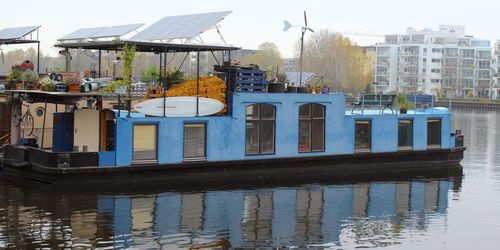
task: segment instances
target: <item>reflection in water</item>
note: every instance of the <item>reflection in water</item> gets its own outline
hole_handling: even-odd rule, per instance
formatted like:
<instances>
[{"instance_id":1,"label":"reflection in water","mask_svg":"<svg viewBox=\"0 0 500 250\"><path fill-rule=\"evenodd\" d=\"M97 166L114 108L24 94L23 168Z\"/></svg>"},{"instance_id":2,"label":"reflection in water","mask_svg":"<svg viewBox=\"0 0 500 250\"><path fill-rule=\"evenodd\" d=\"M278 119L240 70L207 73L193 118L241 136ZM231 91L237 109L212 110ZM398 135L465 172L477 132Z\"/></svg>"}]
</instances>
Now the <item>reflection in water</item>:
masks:
<instances>
[{"instance_id":1,"label":"reflection in water","mask_svg":"<svg viewBox=\"0 0 500 250\"><path fill-rule=\"evenodd\" d=\"M0 179L0 248L148 248L152 249L205 248L265 248L285 246L303 248L308 247L355 248L396 245L412 248L411 244L417 241L428 245L412 247L416 249L465 248L474 242L481 250L486 245L496 246L497 233L500 220L498 213L500 206L500 144L500 117L499 113L462 112L453 116L456 129L463 129L467 150L462 163L465 177L423 178L409 180L375 181L339 184L313 184L288 187L212 190L192 192L170 191L137 191L125 193L83 192L48 190L32 187L28 184L13 184Z\"/></svg>"},{"instance_id":2,"label":"reflection in water","mask_svg":"<svg viewBox=\"0 0 500 250\"><path fill-rule=\"evenodd\" d=\"M240 247L244 248L294 246L320 246L351 245L372 247L398 243L400 234L404 231L425 231L431 218L447 217L448 193L460 185L461 177L443 179L411 180L331 185L308 185L289 188L263 188L259 189L191 192L170 192L134 195L118 194L105 195L89 193L80 195L60 193L51 194L28 187L17 187L2 183L0 218L0 247L22 248L27 247L78 247L93 248L98 247L183 248L203 247L212 248Z\"/></svg>"}]
</instances>

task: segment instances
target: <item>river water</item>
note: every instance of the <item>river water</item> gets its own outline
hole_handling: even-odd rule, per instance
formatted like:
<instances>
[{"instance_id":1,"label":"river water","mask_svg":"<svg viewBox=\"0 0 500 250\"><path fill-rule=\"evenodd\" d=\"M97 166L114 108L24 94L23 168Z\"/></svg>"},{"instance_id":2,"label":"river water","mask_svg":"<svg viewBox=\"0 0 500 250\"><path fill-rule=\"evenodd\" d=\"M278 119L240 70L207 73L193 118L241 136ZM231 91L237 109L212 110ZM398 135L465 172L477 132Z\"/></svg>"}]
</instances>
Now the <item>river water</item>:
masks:
<instances>
[{"instance_id":1,"label":"river water","mask_svg":"<svg viewBox=\"0 0 500 250\"><path fill-rule=\"evenodd\" d=\"M500 151L497 147L500 143L500 112L458 111L454 117L455 127L463 130L467 150L462 164L464 176L422 177L327 184L314 183L246 188L235 188L181 191L158 190L108 191L81 191L61 190L28 183L16 183L0 178L0 248L112 248L167 249L190 248L205 249L246 248L311 248L348 249L357 248L414 249L497 249L500 225Z\"/></svg>"}]
</instances>

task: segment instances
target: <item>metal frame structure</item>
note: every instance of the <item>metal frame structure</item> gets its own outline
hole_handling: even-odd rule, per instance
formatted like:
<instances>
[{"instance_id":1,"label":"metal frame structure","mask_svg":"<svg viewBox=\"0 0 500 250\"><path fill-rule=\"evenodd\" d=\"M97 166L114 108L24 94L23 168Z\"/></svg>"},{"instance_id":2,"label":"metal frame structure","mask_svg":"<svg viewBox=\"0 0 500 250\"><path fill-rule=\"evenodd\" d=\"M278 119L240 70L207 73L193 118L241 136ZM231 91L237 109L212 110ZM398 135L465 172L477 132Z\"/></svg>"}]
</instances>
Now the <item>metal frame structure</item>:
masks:
<instances>
[{"instance_id":1,"label":"metal frame structure","mask_svg":"<svg viewBox=\"0 0 500 250\"><path fill-rule=\"evenodd\" d=\"M40 52L39 29L42 26L30 26L28 27L8 28L0 30L0 46L5 45L9 45L28 44L37 43L37 73L40 73ZM17 32L10 33L4 31L10 30L15 30L15 28ZM6 36L2 38L2 31L5 32ZM33 35L36 31L36 39L33 39Z\"/></svg>"},{"instance_id":2,"label":"metal frame structure","mask_svg":"<svg viewBox=\"0 0 500 250\"><path fill-rule=\"evenodd\" d=\"M136 47L136 52L146 52L158 54L160 55L160 79L168 73L166 73L167 57L167 53L176 53L183 52L187 54L183 61L186 59L190 52L197 52L197 71L197 114L198 112L199 85L200 63L200 52L226 51L228 56L228 61L231 62L231 51L241 49L238 47L223 45L188 44L166 43L135 41L126 40L124 41L119 40L117 41L92 41L88 42L62 43L56 44L55 47L62 48L67 52L71 49L82 50L98 50L99 54L98 70L99 68L98 76L101 77L101 51L122 51L125 45ZM230 87L231 83L229 77L229 81L226 81L226 96L229 96ZM127 105L127 108L130 116L131 105Z\"/></svg>"}]
</instances>

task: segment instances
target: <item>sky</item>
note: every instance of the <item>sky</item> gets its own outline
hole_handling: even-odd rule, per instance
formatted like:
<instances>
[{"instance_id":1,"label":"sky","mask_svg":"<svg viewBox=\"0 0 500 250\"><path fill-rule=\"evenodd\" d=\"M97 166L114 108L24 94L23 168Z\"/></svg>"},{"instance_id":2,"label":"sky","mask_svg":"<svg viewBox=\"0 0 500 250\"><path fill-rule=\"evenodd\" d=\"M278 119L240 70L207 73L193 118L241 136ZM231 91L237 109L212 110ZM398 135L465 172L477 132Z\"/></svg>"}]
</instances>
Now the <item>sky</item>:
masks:
<instances>
[{"instance_id":1,"label":"sky","mask_svg":"<svg viewBox=\"0 0 500 250\"><path fill-rule=\"evenodd\" d=\"M256 49L259 44L268 41L276 44L284 57L292 57L294 53L294 44L300 37L300 28L293 28L283 33L283 20L287 20L294 24L303 24L303 11L307 12L309 26L315 30L325 29L346 34L355 32L373 34L385 34L404 33L409 26L417 29L430 28L437 30L440 24L465 25L467 34L478 38L489 39L494 43L500 38L500 31L497 20L500 1L486 0L465 1L457 0L288 0L254 0L250 1L228 0L184 0L180 1L162 0L134 0L111 1L101 0L24 0L20 1L1 1L0 28L41 25L40 36L42 53L56 55L58 50L52 46L57 39L79 28L107 26L135 23L146 23L145 28L165 16L232 10L233 12L222 21L220 30L228 44L248 49ZM371 36L359 36L349 35L350 38L360 45L369 45L381 42L382 38ZM220 42L213 33L215 31L208 31L206 42ZM29 48L25 46L9 46L6 50L13 48Z\"/></svg>"}]
</instances>

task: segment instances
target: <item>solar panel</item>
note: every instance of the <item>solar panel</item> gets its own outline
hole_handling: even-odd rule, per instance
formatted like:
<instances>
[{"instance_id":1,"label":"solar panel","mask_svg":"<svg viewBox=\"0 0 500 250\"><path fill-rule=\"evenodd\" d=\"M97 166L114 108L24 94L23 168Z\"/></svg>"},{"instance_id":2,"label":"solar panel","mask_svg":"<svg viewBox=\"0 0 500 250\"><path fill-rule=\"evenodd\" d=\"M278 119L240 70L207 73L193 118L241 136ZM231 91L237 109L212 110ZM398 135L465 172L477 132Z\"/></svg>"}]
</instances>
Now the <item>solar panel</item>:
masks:
<instances>
[{"instance_id":1,"label":"solar panel","mask_svg":"<svg viewBox=\"0 0 500 250\"><path fill-rule=\"evenodd\" d=\"M294 83L299 83L300 81L300 72L285 72L285 74L289 82ZM313 72L302 72L302 83L306 83L316 76L317 75Z\"/></svg>"},{"instance_id":2,"label":"solar panel","mask_svg":"<svg viewBox=\"0 0 500 250\"><path fill-rule=\"evenodd\" d=\"M3 40L12 39L20 39L38 29L41 26L29 26L25 27L7 28L0 30L0 39L5 39Z\"/></svg>"},{"instance_id":3,"label":"solar panel","mask_svg":"<svg viewBox=\"0 0 500 250\"><path fill-rule=\"evenodd\" d=\"M223 11L221 12L204 13L187 15L171 16L165 17L145 29L129 39L132 40L136 40L140 41L149 40L176 39L187 38L193 38L216 25L219 22L225 17L233 11Z\"/></svg>"},{"instance_id":4,"label":"solar panel","mask_svg":"<svg viewBox=\"0 0 500 250\"><path fill-rule=\"evenodd\" d=\"M92 28L85 28L79 29L57 40L60 40L58 41L69 40L76 40L85 39L107 28L108 27L94 27Z\"/></svg>"},{"instance_id":5,"label":"solar panel","mask_svg":"<svg viewBox=\"0 0 500 250\"><path fill-rule=\"evenodd\" d=\"M137 24L134 24L120 25L108 27L107 28L89 36L88 38L98 38L115 37L119 37L127 34L143 26L144 24L145 23L141 23Z\"/></svg>"}]
</instances>

